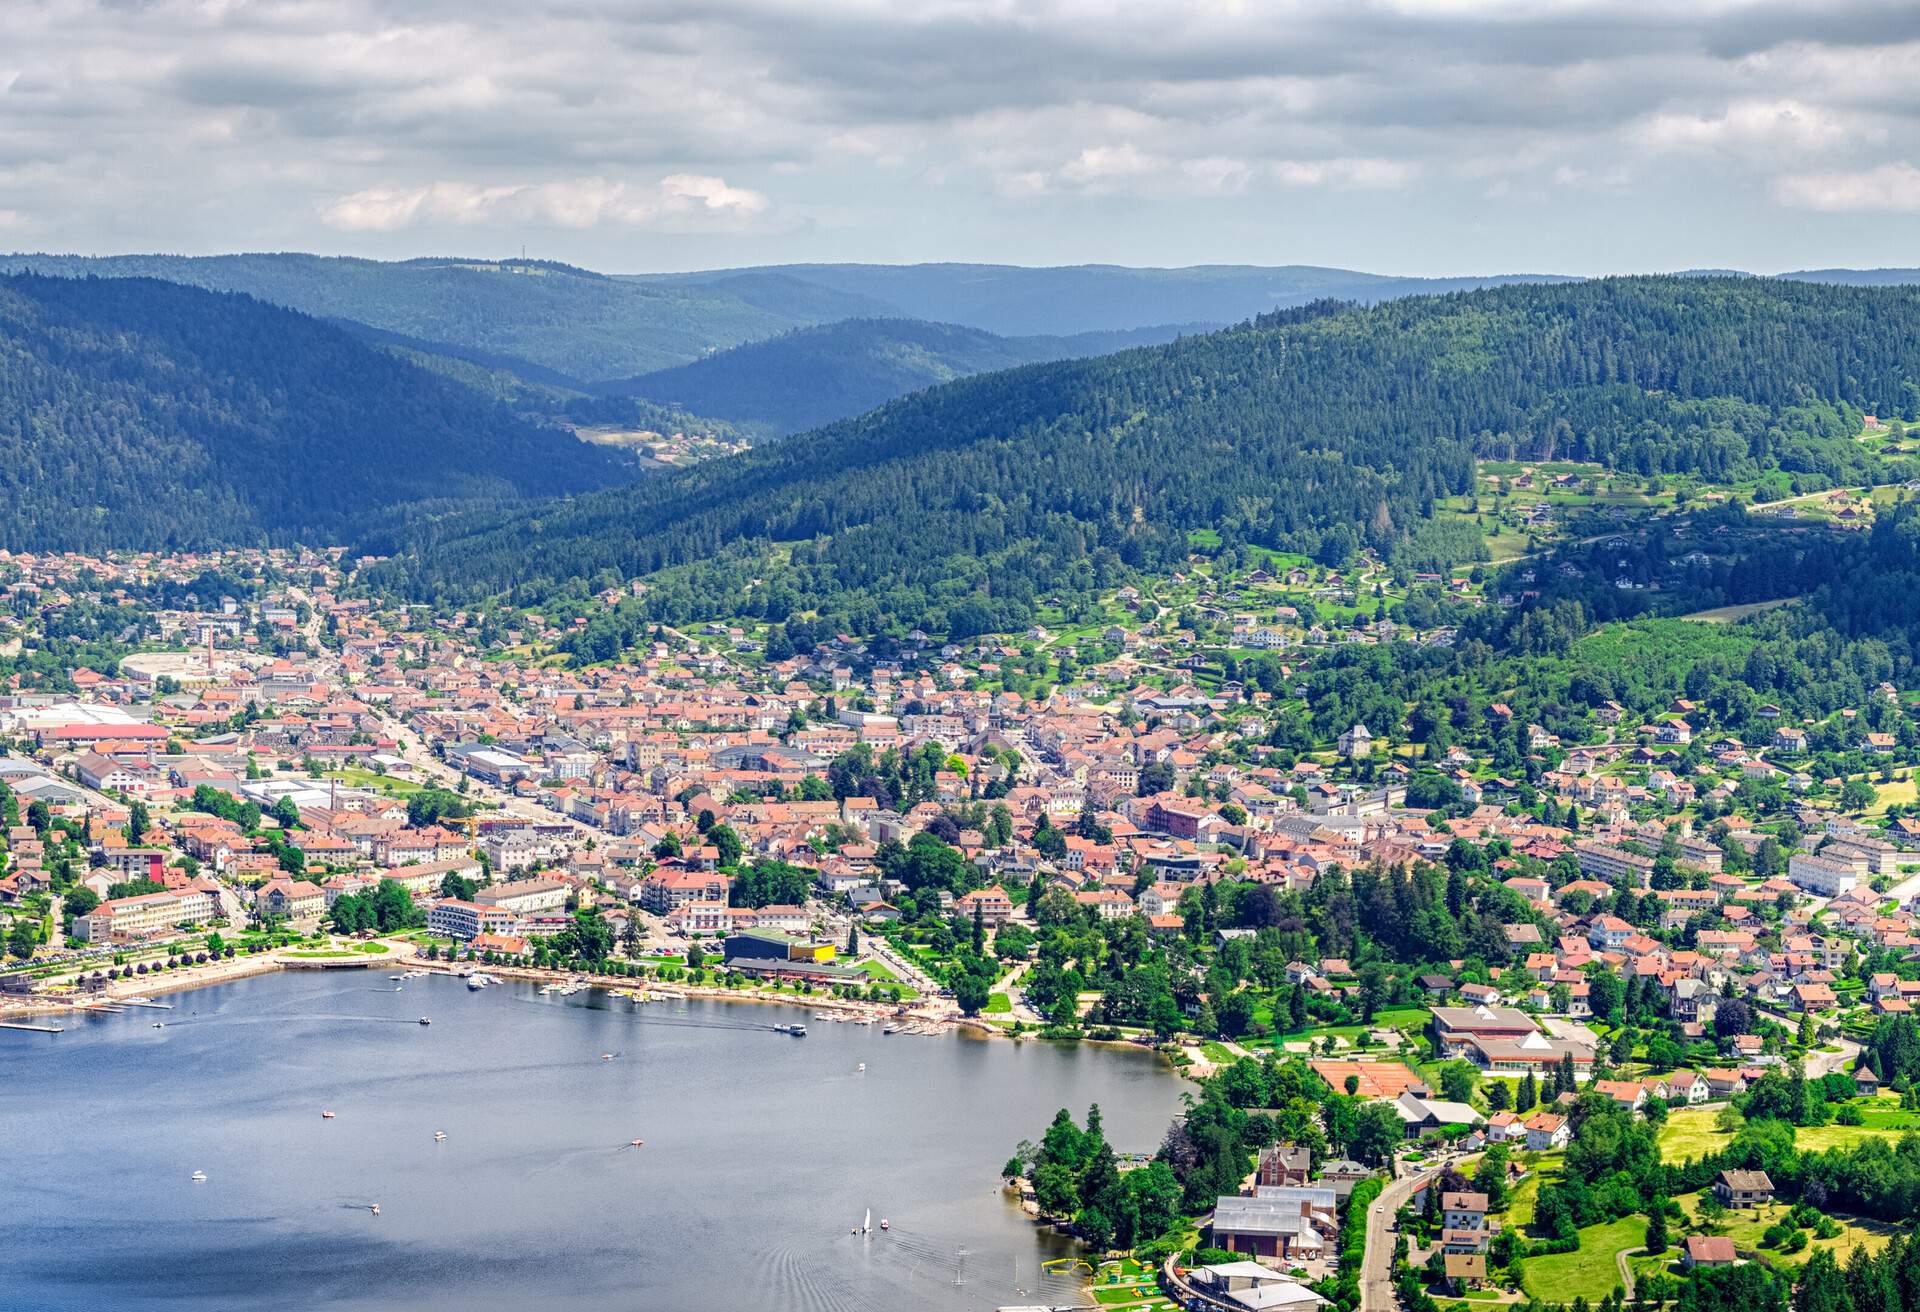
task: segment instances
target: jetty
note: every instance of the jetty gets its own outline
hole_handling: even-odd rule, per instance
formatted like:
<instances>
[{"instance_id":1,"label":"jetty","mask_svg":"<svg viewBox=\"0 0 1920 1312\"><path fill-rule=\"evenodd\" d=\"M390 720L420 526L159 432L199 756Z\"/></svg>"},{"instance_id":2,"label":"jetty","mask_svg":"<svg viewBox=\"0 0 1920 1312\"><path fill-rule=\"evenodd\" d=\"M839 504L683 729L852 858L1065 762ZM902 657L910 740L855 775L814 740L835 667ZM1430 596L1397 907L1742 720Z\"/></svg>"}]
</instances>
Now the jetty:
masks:
<instances>
[{"instance_id":1,"label":"jetty","mask_svg":"<svg viewBox=\"0 0 1920 1312\"><path fill-rule=\"evenodd\" d=\"M0 1029L7 1029L43 1033L56 1034L64 1032L63 1026L22 1021L0 1021Z\"/></svg>"}]
</instances>

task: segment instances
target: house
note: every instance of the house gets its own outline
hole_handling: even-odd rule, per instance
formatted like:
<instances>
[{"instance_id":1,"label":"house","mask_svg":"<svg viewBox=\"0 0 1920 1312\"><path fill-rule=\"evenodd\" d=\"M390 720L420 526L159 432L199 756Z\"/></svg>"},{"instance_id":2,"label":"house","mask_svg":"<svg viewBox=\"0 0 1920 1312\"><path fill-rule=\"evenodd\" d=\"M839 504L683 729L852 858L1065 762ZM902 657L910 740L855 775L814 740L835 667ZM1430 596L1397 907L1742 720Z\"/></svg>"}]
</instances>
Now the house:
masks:
<instances>
[{"instance_id":1,"label":"house","mask_svg":"<svg viewBox=\"0 0 1920 1312\"><path fill-rule=\"evenodd\" d=\"M1487 1280L1487 1256L1482 1253L1467 1253L1449 1252L1444 1255L1444 1270L1447 1283L1454 1293L1459 1294L1471 1289L1481 1288Z\"/></svg>"},{"instance_id":2,"label":"house","mask_svg":"<svg viewBox=\"0 0 1920 1312\"><path fill-rule=\"evenodd\" d=\"M1002 887L994 885L989 887L964 894L955 900L955 912L965 920L972 921L977 913L983 926L987 928L997 928L1013 916L1013 906L1010 899Z\"/></svg>"},{"instance_id":3,"label":"house","mask_svg":"<svg viewBox=\"0 0 1920 1312\"><path fill-rule=\"evenodd\" d=\"M1525 1122L1528 1151L1544 1152L1566 1147L1571 1137L1570 1123L1566 1116L1553 1112L1541 1111L1536 1113Z\"/></svg>"},{"instance_id":4,"label":"house","mask_svg":"<svg viewBox=\"0 0 1920 1312\"><path fill-rule=\"evenodd\" d=\"M1725 1267L1733 1265L1737 1256L1733 1240L1727 1236L1717 1235L1691 1235L1686 1238L1682 1259L1683 1267L1690 1271L1699 1267Z\"/></svg>"},{"instance_id":5,"label":"house","mask_svg":"<svg viewBox=\"0 0 1920 1312\"><path fill-rule=\"evenodd\" d=\"M1443 1228L1447 1230L1479 1231L1487 1228L1487 1212L1489 1200L1487 1194L1471 1191L1443 1192L1441 1203L1443 1218Z\"/></svg>"},{"instance_id":6,"label":"house","mask_svg":"<svg viewBox=\"0 0 1920 1312\"><path fill-rule=\"evenodd\" d=\"M1307 1186L1311 1173L1311 1153L1306 1147L1282 1143L1263 1150L1258 1163L1255 1182L1257 1187Z\"/></svg>"},{"instance_id":7,"label":"house","mask_svg":"<svg viewBox=\"0 0 1920 1312\"><path fill-rule=\"evenodd\" d=\"M1373 751L1373 737L1364 724L1356 724L1337 738L1337 750L1341 755L1350 759L1363 759L1371 756Z\"/></svg>"},{"instance_id":8,"label":"house","mask_svg":"<svg viewBox=\"0 0 1920 1312\"><path fill-rule=\"evenodd\" d=\"M1716 1177L1713 1186L1714 1193L1724 1205L1730 1208L1750 1208L1769 1204L1773 1201L1774 1187L1766 1172L1753 1170L1723 1170Z\"/></svg>"}]
</instances>

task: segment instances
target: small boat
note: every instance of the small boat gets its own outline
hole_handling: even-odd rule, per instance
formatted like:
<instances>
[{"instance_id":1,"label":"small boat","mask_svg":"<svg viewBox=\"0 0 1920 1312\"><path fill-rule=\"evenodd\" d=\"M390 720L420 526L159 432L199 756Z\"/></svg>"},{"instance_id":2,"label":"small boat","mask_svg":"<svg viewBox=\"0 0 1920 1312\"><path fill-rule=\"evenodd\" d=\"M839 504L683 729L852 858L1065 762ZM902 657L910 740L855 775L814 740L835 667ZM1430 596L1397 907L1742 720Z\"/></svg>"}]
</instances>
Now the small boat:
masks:
<instances>
[{"instance_id":1,"label":"small boat","mask_svg":"<svg viewBox=\"0 0 1920 1312\"><path fill-rule=\"evenodd\" d=\"M375 1203L369 1205L370 1214L376 1216L380 1215L380 1209L379 1204Z\"/></svg>"},{"instance_id":2,"label":"small boat","mask_svg":"<svg viewBox=\"0 0 1920 1312\"><path fill-rule=\"evenodd\" d=\"M330 1120L335 1118L335 1113L330 1110L322 1110L321 1115L322 1119Z\"/></svg>"},{"instance_id":3,"label":"small boat","mask_svg":"<svg viewBox=\"0 0 1920 1312\"><path fill-rule=\"evenodd\" d=\"M880 1229L886 1232L889 1228L889 1222L886 1218L882 1218L880 1225Z\"/></svg>"},{"instance_id":4,"label":"small boat","mask_svg":"<svg viewBox=\"0 0 1920 1312\"><path fill-rule=\"evenodd\" d=\"M430 1017L423 1016L419 1018L418 1023L422 1026L426 1026L431 1025L432 1022Z\"/></svg>"},{"instance_id":5,"label":"small boat","mask_svg":"<svg viewBox=\"0 0 1920 1312\"><path fill-rule=\"evenodd\" d=\"M208 1178L204 1171L195 1170L192 1174L190 1178L193 1182L206 1182Z\"/></svg>"},{"instance_id":6,"label":"small boat","mask_svg":"<svg viewBox=\"0 0 1920 1312\"><path fill-rule=\"evenodd\" d=\"M773 1027L778 1031L797 1037L805 1037L807 1033L806 1025L797 1024L778 1025Z\"/></svg>"},{"instance_id":7,"label":"small boat","mask_svg":"<svg viewBox=\"0 0 1920 1312\"><path fill-rule=\"evenodd\" d=\"M899 1032L899 1026L889 1023L883 1027L882 1031L883 1035L890 1035Z\"/></svg>"},{"instance_id":8,"label":"small boat","mask_svg":"<svg viewBox=\"0 0 1920 1312\"><path fill-rule=\"evenodd\" d=\"M634 1148L641 1148L645 1146L645 1140L636 1138L630 1141L629 1147Z\"/></svg>"},{"instance_id":9,"label":"small boat","mask_svg":"<svg viewBox=\"0 0 1920 1312\"><path fill-rule=\"evenodd\" d=\"M155 1021L151 1027L155 1029L161 1029L165 1028L164 1022Z\"/></svg>"},{"instance_id":10,"label":"small boat","mask_svg":"<svg viewBox=\"0 0 1920 1312\"><path fill-rule=\"evenodd\" d=\"M858 1064L856 1068L857 1072L865 1073L866 1068L866 1064L863 1062Z\"/></svg>"},{"instance_id":11,"label":"small boat","mask_svg":"<svg viewBox=\"0 0 1920 1312\"><path fill-rule=\"evenodd\" d=\"M610 1053L602 1053L600 1056L602 1061L613 1061L615 1058L615 1054L608 1052Z\"/></svg>"},{"instance_id":12,"label":"small boat","mask_svg":"<svg viewBox=\"0 0 1920 1312\"><path fill-rule=\"evenodd\" d=\"M444 1142L447 1138L445 1131L436 1131L433 1137L436 1142Z\"/></svg>"},{"instance_id":13,"label":"small boat","mask_svg":"<svg viewBox=\"0 0 1920 1312\"><path fill-rule=\"evenodd\" d=\"M869 1208L865 1213L860 1231L863 1234L871 1232L872 1226L871 1212Z\"/></svg>"},{"instance_id":14,"label":"small boat","mask_svg":"<svg viewBox=\"0 0 1920 1312\"><path fill-rule=\"evenodd\" d=\"M402 981L408 977L403 974L395 974L389 976L390 981Z\"/></svg>"}]
</instances>

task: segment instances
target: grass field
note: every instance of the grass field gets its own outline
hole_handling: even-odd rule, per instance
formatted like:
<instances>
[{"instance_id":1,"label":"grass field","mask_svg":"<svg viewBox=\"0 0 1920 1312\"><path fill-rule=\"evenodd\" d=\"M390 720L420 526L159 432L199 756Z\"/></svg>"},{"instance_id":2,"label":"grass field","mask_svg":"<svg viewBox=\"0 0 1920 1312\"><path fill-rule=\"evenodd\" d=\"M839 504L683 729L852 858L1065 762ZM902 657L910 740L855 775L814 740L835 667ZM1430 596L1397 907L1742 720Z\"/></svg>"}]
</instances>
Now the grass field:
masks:
<instances>
[{"instance_id":1,"label":"grass field","mask_svg":"<svg viewBox=\"0 0 1920 1312\"><path fill-rule=\"evenodd\" d=\"M1770 1206L1731 1212L1716 1232L1731 1238L1743 1253L1751 1250L1773 1265L1796 1266L1817 1249L1831 1249L1842 1261L1856 1246L1874 1253L1884 1246L1897 1229L1880 1223L1835 1216L1842 1225L1842 1234L1827 1240L1816 1239L1809 1231L1809 1246L1796 1254L1783 1254L1760 1247L1761 1236L1768 1227L1785 1219L1791 1210L1785 1203ZM1696 1215L1700 1194L1689 1194L1674 1199L1688 1218L1688 1229Z\"/></svg>"},{"instance_id":2,"label":"grass field","mask_svg":"<svg viewBox=\"0 0 1920 1312\"><path fill-rule=\"evenodd\" d=\"M984 1009L985 1014L991 1015L1012 1013L1012 1006L1010 997L1007 993L996 992L990 994Z\"/></svg>"},{"instance_id":3,"label":"grass field","mask_svg":"<svg viewBox=\"0 0 1920 1312\"><path fill-rule=\"evenodd\" d=\"M1605 1298L1621 1281L1614 1257L1620 1250L1640 1247L1645 1239L1646 1218L1637 1215L1580 1230L1581 1247L1573 1252L1526 1259L1521 1283L1529 1294L1544 1301L1564 1303L1582 1295L1592 1302Z\"/></svg>"},{"instance_id":4,"label":"grass field","mask_svg":"<svg viewBox=\"0 0 1920 1312\"><path fill-rule=\"evenodd\" d=\"M1731 623L1774 608L1780 607L1798 599L1796 596L1767 601L1722 607L1694 612L1677 617L1681 619L1709 623Z\"/></svg>"},{"instance_id":5,"label":"grass field","mask_svg":"<svg viewBox=\"0 0 1920 1312\"><path fill-rule=\"evenodd\" d=\"M1900 1112L1895 1098L1882 1098L1865 1111L1868 1123L1857 1127L1834 1125L1799 1128L1795 1135L1796 1146L1802 1150L1822 1150L1838 1146L1852 1146L1870 1138L1896 1139L1920 1128L1920 1117ZM1731 1136L1714 1128L1718 1108L1691 1108L1673 1112L1657 1137L1663 1161L1676 1162L1699 1159L1725 1148Z\"/></svg>"}]
</instances>

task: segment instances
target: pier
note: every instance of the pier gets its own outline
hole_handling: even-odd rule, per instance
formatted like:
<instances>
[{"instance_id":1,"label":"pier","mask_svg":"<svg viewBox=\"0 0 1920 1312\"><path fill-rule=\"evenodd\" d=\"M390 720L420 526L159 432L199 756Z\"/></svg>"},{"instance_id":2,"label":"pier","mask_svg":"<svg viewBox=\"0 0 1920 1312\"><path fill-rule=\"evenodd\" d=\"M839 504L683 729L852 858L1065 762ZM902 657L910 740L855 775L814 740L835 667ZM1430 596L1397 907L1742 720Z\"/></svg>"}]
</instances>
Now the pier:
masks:
<instances>
[{"instance_id":1,"label":"pier","mask_svg":"<svg viewBox=\"0 0 1920 1312\"><path fill-rule=\"evenodd\" d=\"M64 1027L56 1025L35 1023L23 1021L0 1021L0 1029L6 1029L42 1033L57 1034L64 1032Z\"/></svg>"}]
</instances>

